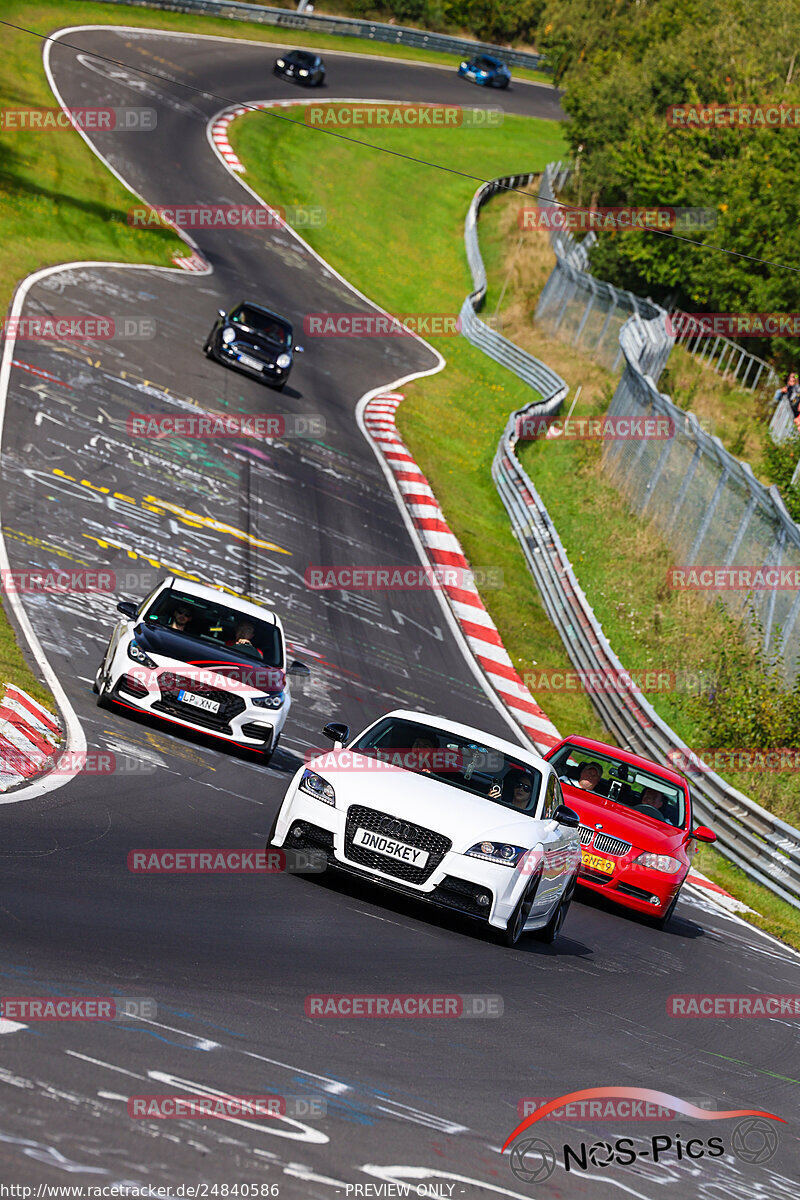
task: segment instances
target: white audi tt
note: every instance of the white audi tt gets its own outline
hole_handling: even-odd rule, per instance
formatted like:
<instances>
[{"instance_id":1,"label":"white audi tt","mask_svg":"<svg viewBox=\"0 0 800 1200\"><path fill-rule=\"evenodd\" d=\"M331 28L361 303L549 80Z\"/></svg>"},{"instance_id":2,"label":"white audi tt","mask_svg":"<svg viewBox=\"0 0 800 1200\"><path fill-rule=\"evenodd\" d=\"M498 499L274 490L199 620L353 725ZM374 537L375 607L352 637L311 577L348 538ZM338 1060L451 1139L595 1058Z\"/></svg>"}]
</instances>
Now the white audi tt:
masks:
<instances>
[{"instance_id":1,"label":"white audi tt","mask_svg":"<svg viewBox=\"0 0 800 1200\"><path fill-rule=\"evenodd\" d=\"M142 712L253 751L265 762L275 750L292 702L286 675L309 675L308 666L294 661L287 671L282 623L276 613L236 596L174 576L162 581L142 603L121 600L116 607L124 616L114 628L105 655L97 671L94 686L100 707L117 706Z\"/></svg>"},{"instance_id":2,"label":"white audi tt","mask_svg":"<svg viewBox=\"0 0 800 1200\"><path fill-rule=\"evenodd\" d=\"M322 732L335 743L333 750L316 754L293 776L270 834L270 845L324 853L329 865L486 922L509 945L515 945L524 933L533 932L550 943L561 929L573 894L581 858L577 814L564 805L559 780L550 764L533 752L455 722L417 712L397 710L382 717L351 741L348 726L331 722Z\"/></svg>"}]
</instances>

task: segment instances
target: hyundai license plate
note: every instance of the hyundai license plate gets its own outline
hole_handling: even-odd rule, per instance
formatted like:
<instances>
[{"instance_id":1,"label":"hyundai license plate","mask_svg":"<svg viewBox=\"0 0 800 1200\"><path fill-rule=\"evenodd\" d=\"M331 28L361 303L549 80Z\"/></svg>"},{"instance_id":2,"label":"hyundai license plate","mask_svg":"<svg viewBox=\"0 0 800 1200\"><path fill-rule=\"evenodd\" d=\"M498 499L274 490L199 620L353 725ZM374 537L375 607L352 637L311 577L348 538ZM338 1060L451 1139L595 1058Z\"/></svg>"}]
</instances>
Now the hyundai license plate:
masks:
<instances>
[{"instance_id":1,"label":"hyundai license plate","mask_svg":"<svg viewBox=\"0 0 800 1200\"><path fill-rule=\"evenodd\" d=\"M214 714L218 713L220 708L220 703L207 697L197 695L182 689L178 694L178 700L192 706Z\"/></svg>"}]
</instances>

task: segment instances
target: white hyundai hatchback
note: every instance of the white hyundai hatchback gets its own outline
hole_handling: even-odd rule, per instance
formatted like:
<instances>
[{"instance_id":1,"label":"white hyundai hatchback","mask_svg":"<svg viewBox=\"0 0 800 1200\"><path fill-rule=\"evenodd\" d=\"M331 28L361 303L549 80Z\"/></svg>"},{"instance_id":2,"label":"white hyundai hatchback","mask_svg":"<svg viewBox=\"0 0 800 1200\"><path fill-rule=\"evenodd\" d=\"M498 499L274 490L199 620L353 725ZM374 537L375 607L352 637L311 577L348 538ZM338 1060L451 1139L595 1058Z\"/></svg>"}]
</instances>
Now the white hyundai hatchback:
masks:
<instances>
[{"instance_id":1,"label":"white hyundai hatchback","mask_svg":"<svg viewBox=\"0 0 800 1200\"><path fill-rule=\"evenodd\" d=\"M93 683L99 706L125 708L148 714L255 752L262 761L268 761L277 745L292 702L286 675L309 675L308 666L296 661L287 669L283 629L279 617L270 610L223 591L172 576L165 580L141 603L123 600L116 607L124 616L115 627Z\"/></svg>"},{"instance_id":2,"label":"white hyundai hatchback","mask_svg":"<svg viewBox=\"0 0 800 1200\"><path fill-rule=\"evenodd\" d=\"M564 805L560 784L551 765L535 753L462 724L418 712L398 710L385 715L352 740L347 725L329 723L322 732L335 743L332 751L315 753L293 777L272 827L270 845L314 851L326 857L328 865L486 922L508 945L515 945L524 933L536 933L542 940L551 942L560 931L573 894L581 858L577 814Z\"/></svg>"}]
</instances>

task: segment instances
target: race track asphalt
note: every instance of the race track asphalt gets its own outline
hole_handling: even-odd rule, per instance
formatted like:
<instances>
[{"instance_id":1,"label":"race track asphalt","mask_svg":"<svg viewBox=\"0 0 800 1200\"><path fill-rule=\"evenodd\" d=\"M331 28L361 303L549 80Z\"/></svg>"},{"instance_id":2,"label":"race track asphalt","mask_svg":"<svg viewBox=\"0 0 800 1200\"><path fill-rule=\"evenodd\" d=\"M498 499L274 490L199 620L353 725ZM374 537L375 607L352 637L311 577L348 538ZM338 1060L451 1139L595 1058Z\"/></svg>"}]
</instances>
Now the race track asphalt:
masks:
<instances>
[{"instance_id":1,"label":"race track asphalt","mask_svg":"<svg viewBox=\"0 0 800 1200\"><path fill-rule=\"evenodd\" d=\"M285 232L195 231L212 275L87 265L50 274L31 288L24 312L153 318L155 339L74 344L18 343L2 437L3 526L12 568L103 567L114 571L136 597L172 566L267 598L282 616L293 653L313 666L310 683L298 691L280 748L268 769L168 729L97 709L89 686L113 620L115 597L28 595L25 608L93 749L118 754L115 774L80 776L40 798L2 806L2 975L8 994L151 996L158 1006L155 1019L0 1026L0 1182L32 1185L102 1185L275 1184L283 1198L352 1195L365 1184L423 1183L454 1196L788 1198L797 1194L797 1030L791 1018L677 1020L666 1015L671 993L800 993L797 956L699 898L686 896L666 933L583 897L555 945L502 949L464 919L433 913L350 881L280 875L154 876L128 872L128 851L148 847L262 847L288 778L331 718L359 727L392 706L421 707L512 737L508 724L485 697L431 592L313 593L302 580L309 564L410 565L418 561L395 500L353 414L360 395L437 364L427 347L408 340L317 341L299 360L281 397L206 360L199 350L217 308L253 294L300 324L306 311L369 309ZM93 144L149 203L245 203L246 195L209 149L206 123L226 103L296 95L273 76L270 47L137 31L78 30L56 43L50 59L54 80L68 106L151 104L159 113L153 134L97 134ZM560 1158L556 1173L541 1182L521 1182L498 1149L518 1122L518 1100L608 1085L655 1089L717 1109L762 1109L786 1118L773 1158L749 1164L732 1153L732 1120L575 1121L535 1127ZM322 439L279 439L267 444L135 439L125 431L129 412L187 412L194 406L228 411L321 414L328 430ZM304 997L322 993L500 994L503 1017L483 1020L325 1020L306 1017ZM498 104L444 70L345 55L329 57L329 96ZM323 1098L327 1115L265 1122L130 1120L128 1096L196 1092ZM630 1136L641 1154L632 1166L596 1161L564 1171L563 1148ZM521 114L558 117L557 96L543 87L517 85L498 102ZM725 1155L677 1158L677 1135L723 1138ZM672 1136L674 1145L654 1163L651 1135Z\"/></svg>"}]
</instances>

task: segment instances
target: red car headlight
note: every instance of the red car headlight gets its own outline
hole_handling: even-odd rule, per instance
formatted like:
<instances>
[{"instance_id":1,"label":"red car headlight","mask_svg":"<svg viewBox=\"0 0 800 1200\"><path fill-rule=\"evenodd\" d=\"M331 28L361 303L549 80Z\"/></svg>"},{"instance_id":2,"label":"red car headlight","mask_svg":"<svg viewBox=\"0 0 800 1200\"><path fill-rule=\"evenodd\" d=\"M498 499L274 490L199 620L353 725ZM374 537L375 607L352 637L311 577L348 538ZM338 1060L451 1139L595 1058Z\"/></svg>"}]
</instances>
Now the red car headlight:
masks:
<instances>
[{"instance_id":1,"label":"red car headlight","mask_svg":"<svg viewBox=\"0 0 800 1200\"><path fill-rule=\"evenodd\" d=\"M673 874L679 871L683 865L680 861L669 855L648 852L640 854L634 861L634 864L656 870L664 873Z\"/></svg>"}]
</instances>

